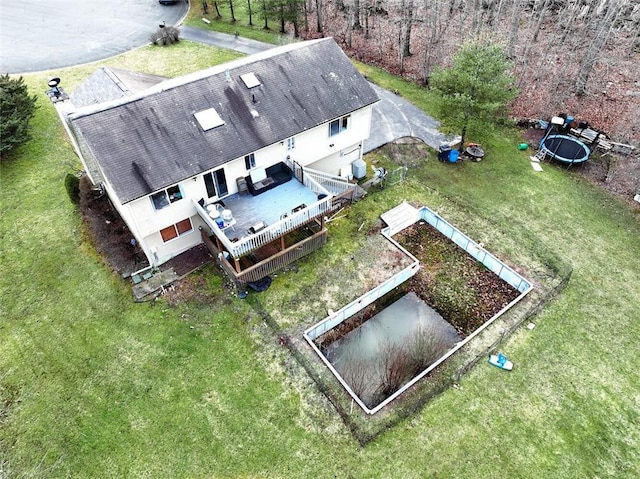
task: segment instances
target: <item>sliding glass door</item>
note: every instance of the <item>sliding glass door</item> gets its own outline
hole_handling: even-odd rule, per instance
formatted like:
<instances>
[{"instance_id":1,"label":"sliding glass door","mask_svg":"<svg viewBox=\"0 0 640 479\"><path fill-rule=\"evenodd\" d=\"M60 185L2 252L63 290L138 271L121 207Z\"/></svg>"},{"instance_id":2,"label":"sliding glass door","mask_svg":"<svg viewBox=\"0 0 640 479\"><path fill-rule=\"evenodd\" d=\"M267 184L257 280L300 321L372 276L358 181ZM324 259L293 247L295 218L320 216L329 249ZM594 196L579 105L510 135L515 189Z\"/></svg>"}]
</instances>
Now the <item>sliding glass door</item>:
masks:
<instances>
[{"instance_id":1,"label":"sliding glass door","mask_svg":"<svg viewBox=\"0 0 640 479\"><path fill-rule=\"evenodd\" d=\"M228 188L226 180L226 176L223 168L210 172L203 175L205 183L207 194L210 199L216 197L221 198L228 195Z\"/></svg>"}]
</instances>

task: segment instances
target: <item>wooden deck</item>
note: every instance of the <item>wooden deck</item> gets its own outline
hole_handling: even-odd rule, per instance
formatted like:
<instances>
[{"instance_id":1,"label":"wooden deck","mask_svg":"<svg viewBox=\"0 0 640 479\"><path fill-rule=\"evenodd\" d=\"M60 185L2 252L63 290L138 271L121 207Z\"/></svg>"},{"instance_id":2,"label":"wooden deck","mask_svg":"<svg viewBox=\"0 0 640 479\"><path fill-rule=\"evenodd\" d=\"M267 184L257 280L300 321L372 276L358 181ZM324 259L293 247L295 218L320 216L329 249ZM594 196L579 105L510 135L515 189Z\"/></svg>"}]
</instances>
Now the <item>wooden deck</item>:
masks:
<instances>
[{"instance_id":1,"label":"wooden deck","mask_svg":"<svg viewBox=\"0 0 640 479\"><path fill-rule=\"evenodd\" d=\"M238 284L257 281L281 269L321 247L326 243L327 233L324 222L326 216L358 198L359 189L341 178L324 173L300 168L300 176L294 173L294 179L255 197L247 193L230 195L222 199L225 208L231 211L233 218L232 225L221 230L209 217L204 208L194 201L197 211L210 228L201 230L202 239L227 274ZM261 228L252 228L259 224Z\"/></svg>"},{"instance_id":2,"label":"wooden deck","mask_svg":"<svg viewBox=\"0 0 640 479\"><path fill-rule=\"evenodd\" d=\"M310 205L317 201L317 195L294 178L288 182L257 196L253 196L249 193L231 195L222 199L226 208L230 209L236 222L234 226L224 232L229 239L240 238L246 235L250 227L261 222L270 225L278 222L283 214L289 214L293 209L302 204Z\"/></svg>"},{"instance_id":3,"label":"wooden deck","mask_svg":"<svg viewBox=\"0 0 640 479\"><path fill-rule=\"evenodd\" d=\"M286 234L280 238L265 245L238 259L224 256L218 245L215 236L208 236L202 231L203 242L216 258L224 271L238 284L257 281L281 269L307 255L321 247L326 243L327 231L321 224L314 220L306 225Z\"/></svg>"}]
</instances>

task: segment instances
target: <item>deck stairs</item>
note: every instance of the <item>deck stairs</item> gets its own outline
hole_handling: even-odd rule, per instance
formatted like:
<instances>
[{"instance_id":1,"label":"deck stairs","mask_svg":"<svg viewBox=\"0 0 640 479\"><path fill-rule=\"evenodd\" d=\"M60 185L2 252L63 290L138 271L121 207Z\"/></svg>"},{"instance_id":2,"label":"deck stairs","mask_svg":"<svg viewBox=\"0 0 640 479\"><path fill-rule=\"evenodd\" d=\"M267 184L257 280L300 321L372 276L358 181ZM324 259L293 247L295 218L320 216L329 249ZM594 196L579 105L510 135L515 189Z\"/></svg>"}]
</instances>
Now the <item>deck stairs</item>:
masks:
<instances>
[{"instance_id":1,"label":"deck stairs","mask_svg":"<svg viewBox=\"0 0 640 479\"><path fill-rule=\"evenodd\" d=\"M420 219L419 210L405 201L402 202L402 203L381 215L382 220L389 226L389 233L391 236L413 224Z\"/></svg>"}]
</instances>

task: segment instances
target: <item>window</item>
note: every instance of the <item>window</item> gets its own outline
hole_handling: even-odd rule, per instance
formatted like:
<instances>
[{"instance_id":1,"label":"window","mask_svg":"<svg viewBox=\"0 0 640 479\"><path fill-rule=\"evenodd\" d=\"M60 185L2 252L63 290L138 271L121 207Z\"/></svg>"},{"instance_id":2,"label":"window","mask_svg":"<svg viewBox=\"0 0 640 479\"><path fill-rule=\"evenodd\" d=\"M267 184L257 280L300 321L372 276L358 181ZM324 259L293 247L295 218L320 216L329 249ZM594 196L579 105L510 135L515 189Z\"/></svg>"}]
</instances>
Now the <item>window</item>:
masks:
<instances>
[{"instance_id":1,"label":"window","mask_svg":"<svg viewBox=\"0 0 640 479\"><path fill-rule=\"evenodd\" d=\"M182 199L183 197L182 193L178 185L176 185L151 195L151 199L155 210L159 210L164 208L177 201Z\"/></svg>"},{"instance_id":2,"label":"window","mask_svg":"<svg viewBox=\"0 0 640 479\"><path fill-rule=\"evenodd\" d=\"M226 177L224 169L220 169L213 172L207 173L203 175L204 180L206 188L207 194L209 198L226 196L228 193L228 189L226 181Z\"/></svg>"},{"instance_id":3,"label":"window","mask_svg":"<svg viewBox=\"0 0 640 479\"><path fill-rule=\"evenodd\" d=\"M207 173L203 175L203 176L205 183L207 194L209 198L216 197L217 195L212 173Z\"/></svg>"},{"instance_id":4,"label":"window","mask_svg":"<svg viewBox=\"0 0 640 479\"><path fill-rule=\"evenodd\" d=\"M165 243L169 241L185 234L193 230L192 224L189 218L188 218L175 224L160 230L161 237Z\"/></svg>"},{"instance_id":5,"label":"window","mask_svg":"<svg viewBox=\"0 0 640 479\"><path fill-rule=\"evenodd\" d=\"M189 218L186 219L179 222L175 224L178 234L178 235L182 235L192 230L192 226L191 222Z\"/></svg>"},{"instance_id":6,"label":"window","mask_svg":"<svg viewBox=\"0 0 640 479\"><path fill-rule=\"evenodd\" d=\"M295 148L295 137L292 137L287 139L287 150L289 151Z\"/></svg>"},{"instance_id":7,"label":"window","mask_svg":"<svg viewBox=\"0 0 640 479\"><path fill-rule=\"evenodd\" d=\"M330 137L338 134L346 130L347 130L349 123L350 119L350 115L347 115L335 120L334 120L329 123L329 135Z\"/></svg>"},{"instance_id":8,"label":"window","mask_svg":"<svg viewBox=\"0 0 640 479\"><path fill-rule=\"evenodd\" d=\"M250 153L252 154L247 155L244 157L245 165L246 170L250 170L256 166L254 153Z\"/></svg>"}]
</instances>

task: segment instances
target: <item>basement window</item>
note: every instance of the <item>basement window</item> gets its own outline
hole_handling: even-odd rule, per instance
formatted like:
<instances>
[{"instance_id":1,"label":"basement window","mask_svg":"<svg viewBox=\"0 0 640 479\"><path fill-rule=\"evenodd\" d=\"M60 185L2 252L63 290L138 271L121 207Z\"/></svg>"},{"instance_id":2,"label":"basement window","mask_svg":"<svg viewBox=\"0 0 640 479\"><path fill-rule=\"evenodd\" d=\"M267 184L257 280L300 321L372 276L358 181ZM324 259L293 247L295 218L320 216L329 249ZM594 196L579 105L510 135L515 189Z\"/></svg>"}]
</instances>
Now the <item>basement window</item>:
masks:
<instances>
[{"instance_id":1,"label":"basement window","mask_svg":"<svg viewBox=\"0 0 640 479\"><path fill-rule=\"evenodd\" d=\"M210 108L196 113L194 115L196 119L204 132L217 127L226 124L214 108Z\"/></svg>"},{"instance_id":2,"label":"basement window","mask_svg":"<svg viewBox=\"0 0 640 479\"><path fill-rule=\"evenodd\" d=\"M160 233L162 238L165 243L169 241L185 234L193 230L191 219L187 218L175 224L161 230L160 229Z\"/></svg>"}]
</instances>

